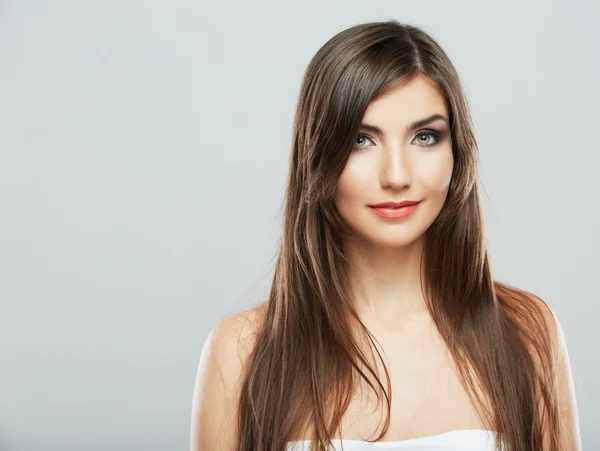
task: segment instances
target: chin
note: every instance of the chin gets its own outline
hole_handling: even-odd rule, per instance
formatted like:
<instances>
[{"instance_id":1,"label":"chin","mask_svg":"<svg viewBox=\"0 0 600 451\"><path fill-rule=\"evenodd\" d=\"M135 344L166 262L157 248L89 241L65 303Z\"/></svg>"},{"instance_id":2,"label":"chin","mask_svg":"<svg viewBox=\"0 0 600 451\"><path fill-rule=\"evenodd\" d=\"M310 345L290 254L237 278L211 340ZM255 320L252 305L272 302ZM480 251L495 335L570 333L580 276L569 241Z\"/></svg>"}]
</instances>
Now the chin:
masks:
<instances>
[{"instance_id":1,"label":"chin","mask_svg":"<svg viewBox=\"0 0 600 451\"><path fill-rule=\"evenodd\" d=\"M404 248L409 246L413 244L418 241L418 237L416 238L403 238L399 237L397 238L392 238L385 240L380 239L372 243L375 245L380 247L391 248Z\"/></svg>"},{"instance_id":2,"label":"chin","mask_svg":"<svg viewBox=\"0 0 600 451\"><path fill-rule=\"evenodd\" d=\"M360 241L364 244L371 246L385 248L401 248L409 246L413 244L420 239L422 235L416 231L412 233L405 231L388 231L388 233L379 233L370 231L365 233L359 233Z\"/></svg>"}]
</instances>

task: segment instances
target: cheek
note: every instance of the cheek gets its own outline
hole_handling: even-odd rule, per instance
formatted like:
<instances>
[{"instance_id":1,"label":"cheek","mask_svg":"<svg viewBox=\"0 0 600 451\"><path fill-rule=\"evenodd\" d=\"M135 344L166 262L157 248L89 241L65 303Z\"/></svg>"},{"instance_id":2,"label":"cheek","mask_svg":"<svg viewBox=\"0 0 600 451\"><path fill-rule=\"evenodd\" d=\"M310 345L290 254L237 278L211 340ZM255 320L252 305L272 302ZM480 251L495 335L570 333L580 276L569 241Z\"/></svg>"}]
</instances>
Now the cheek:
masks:
<instances>
[{"instance_id":1,"label":"cheek","mask_svg":"<svg viewBox=\"0 0 600 451\"><path fill-rule=\"evenodd\" d=\"M420 172L419 180L427 191L444 195L447 193L451 181L453 169L453 158L451 152L444 155L444 158L438 158L429 162L421 167L419 172Z\"/></svg>"},{"instance_id":2,"label":"cheek","mask_svg":"<svg viewBox=\"0 0 600 451\"><path fill-rule=\"evenodd\" d=\"M372 181L373 176L372 171L366 164L353 164L352 160L349 160L339 177L336 192L336 200L342 203L345 199L356 198L362 193L368 192L368 188Z\"/></svg>"},{"instance_id":3,"label":"cheek","mask_svg":"<svg viewBox=\"0 0 600 451\"><path fill-rule=\"evenodd\" d=\"M413 186L416 191L425 196L438 194L443 197L447 193L452 176L453 168L453 158L451 146L425 158L412 160L410 172ZM339 178L335 196L336 202L340 205L347 201L355 200L371 190L373 185L373 177L377 178L377 167L374 160L371 165L367 159L349 159Z\"/></svg>"}]
</instances>

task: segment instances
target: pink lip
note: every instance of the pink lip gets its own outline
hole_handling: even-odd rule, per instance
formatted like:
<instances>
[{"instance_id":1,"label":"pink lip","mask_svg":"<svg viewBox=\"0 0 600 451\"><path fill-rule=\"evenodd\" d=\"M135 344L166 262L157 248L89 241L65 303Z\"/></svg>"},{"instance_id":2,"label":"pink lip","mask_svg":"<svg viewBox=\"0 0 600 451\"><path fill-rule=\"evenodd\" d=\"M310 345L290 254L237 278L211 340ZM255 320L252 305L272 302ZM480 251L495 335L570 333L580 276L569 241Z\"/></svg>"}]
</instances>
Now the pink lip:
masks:
<instances>
[{"instance_id":1,"label":"pink lip","mask_svg":"<svg viewBox=\"0 0 600 451\"><path fill-rule=\"evenodd\" d=\"M380 208L391 207L401 207L413 205L417 204L421 201L404 200L406 201L398 202L385 202L373 205L370 205L370 207Z\"/></svg>"},{"instance_id":2,"label":"pink lip","mask_svg":"<svg viewBox=\"0 0 600 451\"><path fill-rule=\"evenodd\" d=\"M373 207L370 207L374 212L380 216L387 218L400 218L408 216L416 210L418 206L418 202L414 204L405 206L398 208Z\"/></svg>"}]
</instances>

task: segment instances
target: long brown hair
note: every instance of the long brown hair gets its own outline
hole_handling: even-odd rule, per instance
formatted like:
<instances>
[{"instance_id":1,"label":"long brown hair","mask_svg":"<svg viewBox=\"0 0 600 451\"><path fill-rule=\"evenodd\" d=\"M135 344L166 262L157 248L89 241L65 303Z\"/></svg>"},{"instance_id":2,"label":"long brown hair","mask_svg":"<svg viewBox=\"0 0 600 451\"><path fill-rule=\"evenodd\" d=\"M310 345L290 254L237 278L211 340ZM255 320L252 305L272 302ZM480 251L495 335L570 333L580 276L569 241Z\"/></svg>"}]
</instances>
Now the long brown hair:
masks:
<instances>
[{"instance_id":1,"label":"long brown hair","mask_svg":"<svg viewBox=\"0 0 600 451\"><path fill-rule=\"evenodd\" d=\"M437 328L447 344L462 381L487 426L497 432L497 447L503 442L506 450L540 450L544 430L550 431L546 449L558 450L559 426L553 367L555 360L544 315L545 303L532 293L492 280L478 190L478 151L468 106L457 72L443 49L423 29L394 20L357 24L336 34L318 50L305 71L294 121L289 173L284 201L283 231L269 298L264 304L264 313L244 369L238 416L238 451L284 451L287 441L295 439L301 426L310 423L314 430L314 449L325 450L333 437L351 400L357 375L386 400L388 417L379 439L389 429L390 389L388 369L385 387L359 346L350 326L358 324L374 346L373 338L353 309L342 242L350 231L332 203L337 181L344 167L368 103L389 90L418 76L428 78L446 98L450 119L454 166L447 199L438 217L427 231L421 269L427 306ZM375 386L363 368L375 378ZM487 404L477 392L485 393Z\"/></svg>"}]
</instances>

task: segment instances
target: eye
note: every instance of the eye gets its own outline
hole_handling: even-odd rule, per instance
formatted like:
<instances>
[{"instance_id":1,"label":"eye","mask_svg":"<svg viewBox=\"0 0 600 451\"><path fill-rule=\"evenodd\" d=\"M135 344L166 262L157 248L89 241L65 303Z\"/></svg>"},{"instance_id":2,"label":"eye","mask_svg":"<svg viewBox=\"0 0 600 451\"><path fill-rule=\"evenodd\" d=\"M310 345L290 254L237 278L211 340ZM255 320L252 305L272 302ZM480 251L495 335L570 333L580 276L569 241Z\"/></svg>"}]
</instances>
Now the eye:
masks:
<instances>
[{"instance_id":1,"label":"eye","mask_svg":"<svg viewBox=\"0 0 600 451\"><path fill-rule=\"evenodd\" d=\"M362 138L365 138L372 142L373 142L372 138L368 135L360 133L357 137L357 141ZM356 149L358 150L363 148L367 146L360 146L354 145L354 149Z\"/></svg>"},{"instance_id":2,"label":"eye","mask_svg":"<svg viewBox=\"0 0 600 451\"><path fill-rule=\"evenodd\" d=\"M436 140L432 143L424 143L424 147L430 147L436 144L440 141L441 135L438 133L432 130L426 130L419 132L416 136L416 138L427 137L432 137ZM423 143L422 139L420 143Z\"/></svg>"},{"instance_id":3,"label":"eye","mask_svg":"<svg viewBox=\"0 0 600 451\"><path fill-rule=\"evenodd\" d=\"M423 147L431 147L439 143L442 138L441 134L432 130L423 130L417 134L415 139L426 137L430 137L429 141L425 140L425 142L422 140L418 140L422 143L418 145L420 145ZM357 137L357 142L362 139L366 139L373 143L373 139L368 135L361 133ZM358 150L363 149L367 145L354 145L354 149ZM431 143L431 138L433 138L435 142Z\"/></svg>"}]
</instances>

